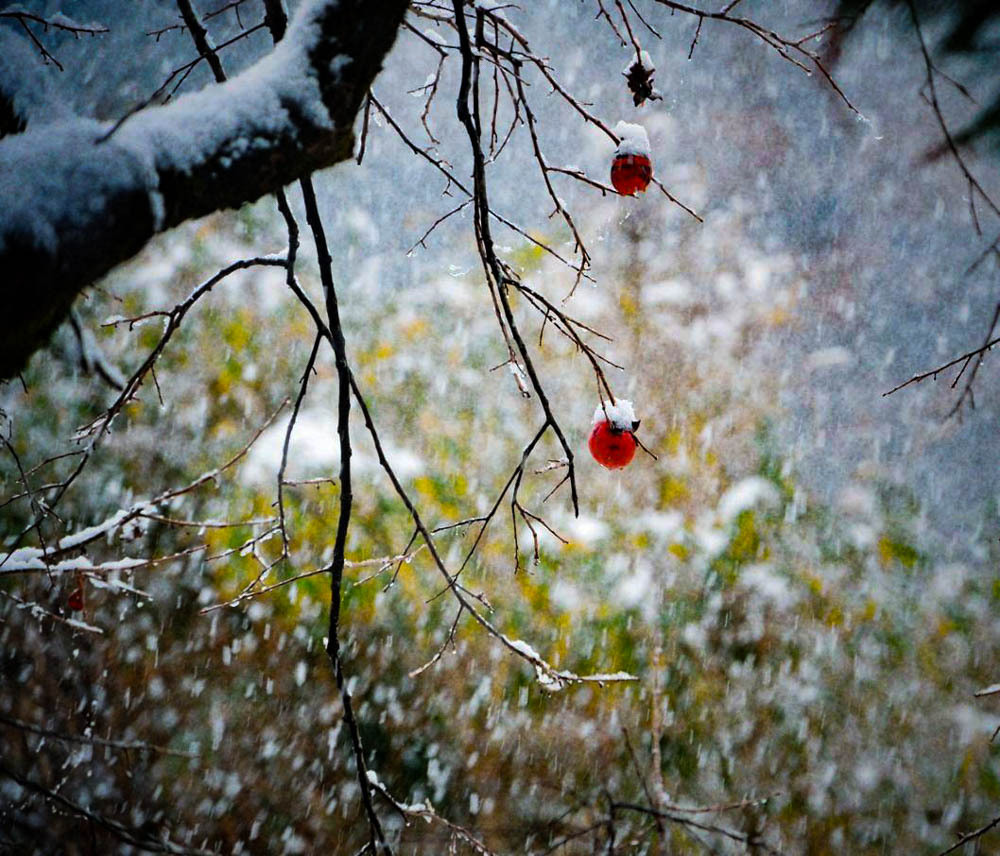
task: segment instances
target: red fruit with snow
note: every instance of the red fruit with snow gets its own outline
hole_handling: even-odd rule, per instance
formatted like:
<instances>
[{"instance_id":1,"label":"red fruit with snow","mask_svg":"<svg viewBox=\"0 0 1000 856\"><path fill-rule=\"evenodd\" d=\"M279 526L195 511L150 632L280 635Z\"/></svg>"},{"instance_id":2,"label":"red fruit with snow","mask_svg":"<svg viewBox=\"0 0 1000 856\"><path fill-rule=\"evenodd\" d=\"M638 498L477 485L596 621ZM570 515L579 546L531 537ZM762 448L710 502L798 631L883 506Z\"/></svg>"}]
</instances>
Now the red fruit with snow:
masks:
<instances>
[{"instance_id":1,"label":"red fruit with snow","mask_svg":"<svg viewBox=\"0 0 1000 856\"><path fill-rule=\"evenodd\" d=\"M614 405L604 405L597 408L594 415L594 423L588 441L590 451L596 462L609 469L620 469L628 465L634 457L638 443L633 433L640 423L635 418L632 402L620 400Z\"/></svg>"},{"instance_id":2,"label":"red fruit with snow","mask_svg":"<svg viewBox=\"0 0 1000 856\"><path fill-rule=\"evenodd\" d=\"M648 136L642 126L623 122L619 122L615 129L615 133L620 139L611 167L611 183L619 194L632 196L638 192L644 192L651 181L653 173Z\"/></svg>"},{"instance_id":3,"label":"red fruit with snow","mask_svg":"<svg viewBox=\"0 0 1000 856\"><path fill-rule=\"evenodd\" d=\"M597 462L608 469L616 469L623 468L629 464L634 457L637 446L636 440L630 431L622 431L614 428L606 419L594 426L589 437L589 447L592 455Z\"/></svg>"},{"instance_id":4,"label":"red fruit with snow","mask_svg":"<svg viewBox=\"0 0 1000 856\"><path fill-rule=\"evenodd\" d=\"M641 155L616 155L611 168L611 182L617 192L623 195L631 196L645 191L652 178L652 167L649 158Z\"/></svg>"}]
</instances>

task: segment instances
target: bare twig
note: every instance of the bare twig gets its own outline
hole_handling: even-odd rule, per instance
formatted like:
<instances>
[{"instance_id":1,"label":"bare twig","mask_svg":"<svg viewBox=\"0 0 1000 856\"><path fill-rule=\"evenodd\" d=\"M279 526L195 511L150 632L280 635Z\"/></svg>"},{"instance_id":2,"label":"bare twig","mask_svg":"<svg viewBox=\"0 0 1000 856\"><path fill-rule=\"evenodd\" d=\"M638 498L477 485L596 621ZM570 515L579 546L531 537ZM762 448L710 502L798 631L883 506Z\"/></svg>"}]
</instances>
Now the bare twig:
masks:
<instances>
[{"instance_id":1,"label":"bare twig","mask_svg":"<svg viewBox=\"0 0 1000 856\"><path fill-rule=\"evenodd\" d=\"M124 842L145 851L174 854L178 856L213 856L212 851L185 847L165 839L155 838L142 830L129 827L110 817L102 815L35 781L17 772L0 761L0 774L12 780L29 792L41 797L90 822L113 833Z\"/></svg>"},{"instance_id":2,"label":"bare twig","mask_svg":"<svg viewBox=\"0 0 1000 856\"><path fill-rule=\"evenodd\" d=\"M749 847L772 856L780 856L780 851L770 845L758 835L751 833L747 833L714 824L708 824L664 810L659 810L628 802L612 802L612 810L617 811L632 811L669 821L669 822L720 835L731 840L742 843Z\"/></svg>"},{"instance_id":3,"label":"bare twig","mask_svg":"<svg viewBox=\"0 0 1000 856\"><path fill-rule=\"evenodd\" d=\"M425 663L421 666L408 672L408 677L415 678L439 661L449 644L454 648L454 642L456 631L464 609L460 603L458 610L442 645L432 657Z\"/></svg>"},{"instance_id":4,"label":"bare twig","mask_svg":"<svg viewBox=\"0 0 1000 856\"><path fill-rule=\"evenodd\" d=\"M981 357L994 346L1000 343L1000 336L988 340L981 346L953 359L946 363L926 372L919 373L915 375L884 393L883 397L890 395L912 384L918 383L928 378L936 379L939 374L955 365L962 363L966 364L975 357ZM991 325L991 333L993 328Z\"/></svg>"},{"instance_id":5,"label":"bare twig","mask_svg":"<svg viewBox=\"0 0 1000 856\"><path fill-rule=\"evenodd\" d=\"M354 713L350 685L345 681L338 636L346 542L353 499L350 467L351 449L349 422L351 393L350 372L332 272L332 262L311 178L307 176L299 181L305 207L306 216L314 241L326 306L328 325L326 337L334 349L338 383L338 434L340 446L340 508L332 562L328 568L330 575L331 599L326 647L344 709L344 718L350 736L361 794L370 832L369 844L373 853L392 853L374 808L360 732ZM267 25L276 44L286 32L287 20L282 4L274 0L265 0ZM288 225L290 242L297 243L297 228L286 203L282 210ZM290 276L287 282L293 291L305 298L304 294L294 288L294 277Z\"/></svg>"},{"instance_id":6,"label":"bare twig","mask_svg":"<svg viewBox=\"0 0 1000 856\"><path fill-rule=\"evenodd\" d=\"M957 841L951 846L944 850L939 852L936 856L946 856L960 849L970 842L977 840L993 829L1000 825L1000 816L997 816L987 823L972 832L960 834Z\"/></svg>"},{"instance_id":7,"label":"bare twig","mask_svg":"<svg viewBox=\"0 0 1000 856\"><path fill-rule=\"evenodd\" d=\"M731 24L745 30L771 48L781 57L807 74L811 74L810 67L797 57L802 57L812 65L826 81L839 98L851 111L860 116L860 111L856 108L833 77L826 65L818 54L805 48L802 43L810 38L794 39L783 36L749 18L730 15L736 3L731 3L719 12L710 12L671 0L653 0L658 4L677 12L681 12L698 18L700 28L701 22L707 19Z\"/></svg>"},{"instance_id":8,"label":"bare twig","mask_svg":"<svg viewBox=\"0 0 1000 856\"><path fill-rule=\"evenodd\" d=\"M147 751L160 754L191 759L199 757L196 753L185 752L142 742L112 740L89 735L72 735L37 726L0 713L0 722L24 731L44 737L66 742L103 746L122 751Z\"/></svg>"}]
</instances>

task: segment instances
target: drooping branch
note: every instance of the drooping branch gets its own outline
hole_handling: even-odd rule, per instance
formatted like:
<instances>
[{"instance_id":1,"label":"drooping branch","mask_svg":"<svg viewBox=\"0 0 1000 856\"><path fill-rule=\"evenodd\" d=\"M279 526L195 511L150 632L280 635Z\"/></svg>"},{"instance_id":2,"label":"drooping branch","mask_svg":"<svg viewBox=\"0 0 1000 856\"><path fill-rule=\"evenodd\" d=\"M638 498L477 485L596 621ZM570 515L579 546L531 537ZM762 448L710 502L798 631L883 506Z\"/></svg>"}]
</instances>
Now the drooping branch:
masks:
<instances>
[{"instance_id":1,"label":"drooping branch","mask_svg":"<svg viewBox=\"0 0 1000 856\"><path fill-rule=\"evenodd\" d=\"M0 20L16 21L38 52L44 64L53 63L59 71L64 71L64 67L33 30L31 26L41 27L43 32L47 32L51 29L71 33L78 38L84 34L92 36L109 33L109 29L101 23L78 23L60 13L49 18L45 18L18 8L12 7L0 12Z\"/></svg>"},{"instance_id":2,"label":"drooping branch","mask_svg":"<svg viewBox=\"0 0 1000 856\"><path fill-rule=\"evenodd\" d=\"M17 320L0 342L0 378L12 377L66 316L74 297L87 285L139 251L153 235L189 219L257 199L303 175L351 157L354 142L353 123L367 91L395 37L407 4L404 0L389 0L375 8L362 0L313 0L304 4L276 49L240 76L162 106L140 110L108 137L109 126L83 118L6 137L0 143L0 264L0 299Z\"/></svg>"},{"instance_id":3,"label":"drooping branch","mask_svg":"<svg viewBox=\"0 0 1000 856\"><path fill-rule=\"evenodd\" d=\"M821 56L804 45L836 26L835 22L828 22L820 29L795 39L783 36L752 19L728 14L735 8L739 1L729 3L719 12L706 11L672 0L654 0L654 2L671 10L697 17L698 22L692 46L692 52L704 19L732 24L748 32L771 48L783 59L810 75L814 68L823 78L845 106L858 116L862 115L834 78Z\"/></svg>"},{"instance_id":4,"label":"drooping branch","mask_svg":"<svg viewBox=\"0 0 1000 856\"><path fill-rule=\"evenodd\" d=\"M489 287L495 302L502 306L503 315L500 321L502 331L505 325L516 345L532 387L546 416L546 425L551 427L564 451L568 464L569 481L574 514L578 514L578 501L572 450L552 412L548 397L538 377L526 346L516 324L507 294L507 284L517 284L501 264L495 253L489 222L490 214L485 175L485 160L480 143L481 130L478 89L478 66L475 62L461 0L453 0L457 31L459 35L462 60L461 80L456 107L459 121L466 129L473 157L474 219L477 243ZM477 34L482 30L484 15L477 12ZM514 354L508 341L512 359ZM470 94L473 106L470 112Z\"/></svg>"},{"instance_id":5,"label":"drooping branch","mask_svg":"<svg viewBox=\"0 0 1000 856\"><path fill-rule=\"evenodd\" d=\"M339 635L345 553L353 503L351 468L352 447L349 428L351 401L351 374L332 271L332 261L313 186L309 178L300 182L308 225L312 231L317 254L327 314L329 341L334 351L338 385L338 417L337 430L340 453L340 497L338 521L332 560L329 567L331 599L326 649L334 670L335 680L343 702L344 716L356 763L362 801L369 824L371 853L392 854L373 804L364 751L353 705L351 691L344 674Z\"/></svg>"}]
</instances>

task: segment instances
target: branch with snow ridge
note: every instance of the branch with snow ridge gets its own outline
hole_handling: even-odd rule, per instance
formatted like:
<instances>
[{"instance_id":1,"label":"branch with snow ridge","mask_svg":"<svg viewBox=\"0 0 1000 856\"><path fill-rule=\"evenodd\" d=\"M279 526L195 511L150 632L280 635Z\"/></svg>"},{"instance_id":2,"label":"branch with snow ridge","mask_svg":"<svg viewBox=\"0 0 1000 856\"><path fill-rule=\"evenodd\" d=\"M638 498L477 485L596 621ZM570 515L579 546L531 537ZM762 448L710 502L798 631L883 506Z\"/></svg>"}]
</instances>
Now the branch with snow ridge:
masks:
<instances>
[{"instance_id":1,"label":"branch with snow ridge","mask_svg":"<svg viewBox=\"0 0 1000 856\"><path fill-rule=\"evenodd\" d=\"M310 0L302 5L285 37L271 53L237 77L164 105L139 111L108 135L113 126L87 119L73 119L5 137L0 143L0 296L15 324L0 341L0 378L13 377L67 315L74 298L83 288L138 252L155 234L185 221L256 199L298 178L351 157L354 143L353 123L367 91L395 37L407 3L399 0L372 5L361 0Z\"/></svg>"}]
</instances>

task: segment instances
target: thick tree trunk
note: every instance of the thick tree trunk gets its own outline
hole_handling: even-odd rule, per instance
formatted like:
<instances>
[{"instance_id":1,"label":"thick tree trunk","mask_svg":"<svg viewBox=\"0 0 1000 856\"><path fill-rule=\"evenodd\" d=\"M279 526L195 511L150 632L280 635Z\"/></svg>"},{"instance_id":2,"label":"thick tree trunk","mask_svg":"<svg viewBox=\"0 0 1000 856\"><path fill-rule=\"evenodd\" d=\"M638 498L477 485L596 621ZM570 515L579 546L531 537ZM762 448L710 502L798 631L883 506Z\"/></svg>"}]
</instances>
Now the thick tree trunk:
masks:
<instances>
[{"instance_id":1,"label":"thick tree trunk","mask_svg":"<svg viewBox=\"0 0 1000 856\"><path fill-rule=\"evenodd\" d=\"M353 124L367 91L395 37L407 4L406 0L307 0L274 51L238 77L167 104L138 112L108 137L109 125L81 119L33 128L0 140L0 298L7 316L0 342L0 378L13 377L67 315L74 298L86 286L138 252L153 235L187 220L257 199L303 175L351 157L354 143Z\"/></svg>"}]
</instances>

